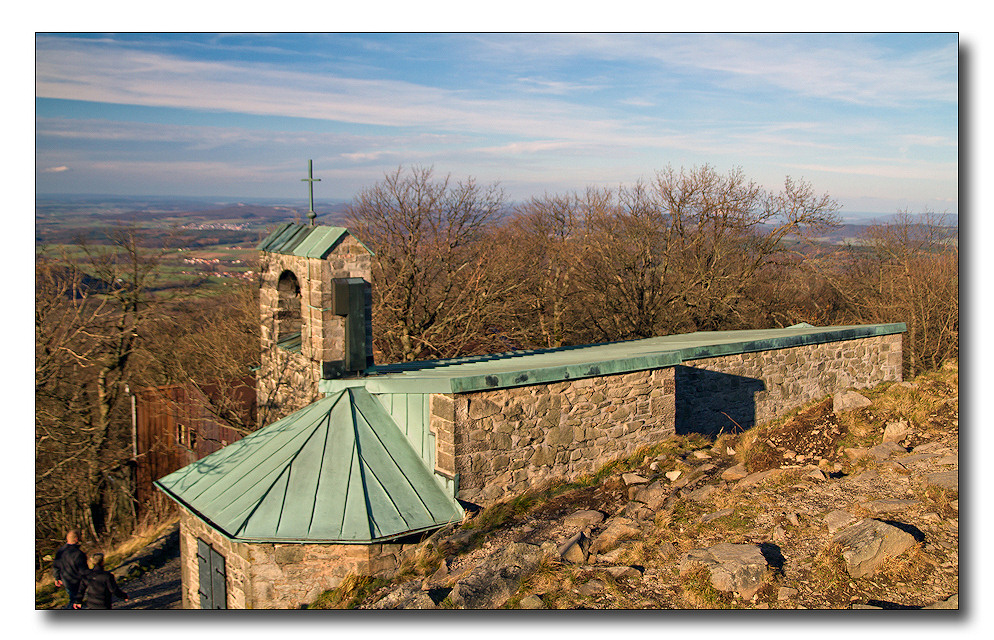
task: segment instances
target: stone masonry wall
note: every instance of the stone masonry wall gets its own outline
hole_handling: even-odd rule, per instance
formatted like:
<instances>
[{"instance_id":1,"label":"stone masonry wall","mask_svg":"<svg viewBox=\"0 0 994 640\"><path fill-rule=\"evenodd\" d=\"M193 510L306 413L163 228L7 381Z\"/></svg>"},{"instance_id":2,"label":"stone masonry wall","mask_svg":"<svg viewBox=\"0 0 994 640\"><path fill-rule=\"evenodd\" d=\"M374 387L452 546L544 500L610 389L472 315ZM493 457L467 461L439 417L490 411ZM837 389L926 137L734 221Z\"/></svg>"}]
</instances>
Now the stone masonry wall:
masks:
<instances>
[{"instance_id":1,"label":"stone masonry wall","mask_svg":"<svg viewBox=\"0 0 994 640\"><path fill-rule=\"evenodd\" d=\"M490 504L507 495L523 491L538 482L555 477L574 478L593 471L600 465L673 433L674 415L673 368L482 392L432 397L431 429L436 434L436 469L448 475L459 474L459 498L479 504Z\"/></svg>"},{"instance_id":2,"label":"stone masonry wall","mask_svg":"<svg viewBox=\"0 0 994 640\"><path fill-rule=\"evenodd\" d=\"M436 437L436 470L447 475L459 474L459 498L482 505L491 504L549 478L573 479L596 470L600 466L671 434L698 431L712 434L735 424L745 428L766 422L802 404L850 387L869 387L884 381L901 379L901 335L892 335L689 361L678 367L563 382L431 397L431 429Z\"/></svg>"},{"instance_id":3,"label":"stone masonry wall","mask_svg":"<svg viewBox=\"0 0 994 640\"><path fill-rule=\"evenodd\" d=\"M844 389L871 387L885 381L900 381L902 356L901 334L874 337L688 361L676 368L677 408L677 433L696 431L714 435L723 429L727 432L737 427L746 428L765 423L798 407Z\"/></svg>"},{"instance_id":4,"label":"stone masonry wall","mask_svg":"<svg viewBox=\"0 0 994 640\"><path fill-rule=\"evenodd\" d=\"M259 426L262 427L305 407L321 398L322 394L318 393L318 384L321 378L321 365L311 361L300 354L273 347L268 353L264 350L257 381L257 394Z\"/></svg>"},{"instance_id":5,"label":"stone masonry wall","mask_svg":"<svg viewBox=\"0 0 994 640\"><path fill-rule=\"evenodd\" d=\"M184 609L200 609L199 582L199 569L197 557L197 538L202 539L225 558L227 609L240 609L249 608L251 603L251 590L247 580L250 563L248 550L244 544L232 542L184 510L181 510L180 533L182 600Z\"/></svg>"},{"instance_id":6,"label":"stone masonry wall","mask_svg":"<svg viewBox=\"0 0 994 640\"><path fill-rule=\"evenodd\" d=\"M394 544L351 545L337 544L290 544L233 542L184 510L180 520L181 572L183 609L197 609L201 606L198 592L199 572L196 552L198 538L204 540L225 558L227 603L228 609L295 609L312 602L323 592L338 586L349 573L387 577L395 571L408 545Z\"/></svg>"}]
</instances>

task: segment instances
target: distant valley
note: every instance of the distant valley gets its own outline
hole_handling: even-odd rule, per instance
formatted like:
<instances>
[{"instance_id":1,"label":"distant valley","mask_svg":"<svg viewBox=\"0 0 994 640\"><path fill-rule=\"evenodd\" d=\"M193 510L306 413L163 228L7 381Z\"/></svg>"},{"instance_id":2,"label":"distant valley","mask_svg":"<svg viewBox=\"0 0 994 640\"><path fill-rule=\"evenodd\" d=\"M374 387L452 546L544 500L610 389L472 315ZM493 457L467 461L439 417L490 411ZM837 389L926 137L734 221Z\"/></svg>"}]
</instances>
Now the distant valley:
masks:
<instances>
[{"instance_id":1,"label":"distant valley","mask_svg":"<svg viewBox=\"0 0 994 640\"><path fill-rule=\"evenodd\" d=\"M36 246L41 253L79 256L79 240L96 245L107 244L113 230L122 226L135 226L141 230L144 245L150 248L170 247L177 250L163 262L163 288L198 288L235 279L253 279L257 244L281 222L307 222L308 202L276 199L250 202L229 202L216 198L200 198L40 195L36 199ZM849 213L845 224L820 234L816 240L824 245L837 246L859 243L859 236L873 223L886 222L894 216ZM323 202L315 201L318 225L344 226L347 203L343 201ZM957 242L957 217L948 217L950 241Z\"/></svg>"}]
</instances>

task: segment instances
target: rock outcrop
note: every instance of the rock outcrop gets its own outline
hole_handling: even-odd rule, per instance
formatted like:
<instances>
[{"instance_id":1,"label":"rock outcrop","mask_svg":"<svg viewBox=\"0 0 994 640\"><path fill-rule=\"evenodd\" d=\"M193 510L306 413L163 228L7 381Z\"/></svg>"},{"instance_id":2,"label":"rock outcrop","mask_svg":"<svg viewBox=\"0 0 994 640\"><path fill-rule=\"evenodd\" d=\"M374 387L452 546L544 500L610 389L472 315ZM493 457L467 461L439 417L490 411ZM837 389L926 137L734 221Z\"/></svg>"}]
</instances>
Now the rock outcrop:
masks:
<instances>
[{"instance_id":1,"label":"rock outcrop","mask_svg":"<svg viewBox=\"0 0 994 640\"><path fill-rule=\"evenodd\" d=\"M884 410L854 390L802 412L765 441L778 465L751 474L736 453L747 445L723 441L644 458L596 485L556 497L488 535L482 545L470 529L458 529L432 541L449 555L430 577L405 581L374 594L364 606L383 608L577 608L680 608L709 605L683 598L680 584L700 566L707 569L711 587L726 598L720 606L767 608L958 608L958 423L954 402L923 424L898 416L885 421L860 440L844 441L843 417L848 410L865 417ZM888 393L923 393L928 384L907 383Z\"/></svg>"}]
</instances>

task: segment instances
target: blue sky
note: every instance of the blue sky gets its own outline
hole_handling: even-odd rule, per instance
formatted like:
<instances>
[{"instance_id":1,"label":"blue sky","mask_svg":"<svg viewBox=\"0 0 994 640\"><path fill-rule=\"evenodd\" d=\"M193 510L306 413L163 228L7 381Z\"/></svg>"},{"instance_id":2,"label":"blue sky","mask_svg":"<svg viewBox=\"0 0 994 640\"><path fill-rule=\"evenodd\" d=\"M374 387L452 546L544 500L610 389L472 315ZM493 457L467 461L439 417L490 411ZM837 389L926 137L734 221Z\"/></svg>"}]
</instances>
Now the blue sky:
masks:
<instances>
[{"instance_id":1,"label":"blue sky","mask_svg":"<svg viewBox=\"0 0 994 640\"><path fill-rule=\"evenodd\" d=\"M207 196L223 198L306 198L306 161L313 158L316 199L348 199L398 166L431 165L440 174L500 183L512 200L593 186L612 187L650 177L658 168L711 164L722 172L738 167L762 185L777 189L786 175L805 179L840 202L845 212L891 213L903 209L958 213L958 42L956 34L443 34L230 34L37 34L36 39L36 193Z\"/></svg>"}]
</instances>

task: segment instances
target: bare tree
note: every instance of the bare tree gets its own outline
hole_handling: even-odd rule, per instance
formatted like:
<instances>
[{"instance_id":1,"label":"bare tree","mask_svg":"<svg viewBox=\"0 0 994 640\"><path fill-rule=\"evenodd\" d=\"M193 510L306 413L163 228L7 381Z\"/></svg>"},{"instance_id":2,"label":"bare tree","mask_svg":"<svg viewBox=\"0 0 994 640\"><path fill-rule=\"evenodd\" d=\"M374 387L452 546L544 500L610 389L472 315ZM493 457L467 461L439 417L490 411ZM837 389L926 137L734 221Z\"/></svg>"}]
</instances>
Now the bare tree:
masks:
<instances>
[{"instance_id":1,"label":"bare tree","mask_svg":"<svg viewBox=\"0 0 994 640\"><path fill-rule=\"evenodd\" d=\"M945 218L930 211L916 216L905 210L892 222L870 227L849 250L844 276L835 281L837 288L851 302L854 318L864 322L906 322L908 329L904 343L905 373L912 376L940 366L945 359L957 357L959 320L958 289L958 246L954 228L947 225Z\"/></svg>"},{"instance_id":2,"label":"bare tree","mask_svg":"<svg viewBox=\"0 0 994 640\"><path fill-rule=\"evenodd\" d=\"M578 293L577 274L584 266L581 261L582 236L585 203L597 201L592 192L585 198L577 194L549 195L533 198L517 208L508 225L505 247L513 247L513 251L501 254L514 263L509 268L517 267L517 277L522 285L516 296L516 311L513 334L527 346L558 347L565 345L574 337L578 315L574 310Z\"/></svg>"},{"instance_id":3,"label":"bare tree","mask_svg":"<svg viewBox=\"0 0 994 640\"><path fill-rule=\"evenodd\" d=\"M156 283L158 265L166 250L151 251L142 247L142 236L134 227L113 229L108 235L112 244L99 246L79 245L84 257L75 260L64 254L59 263L40 257L36 271L36 495L40 528L55 535L66 523L83 524L96 541L127 527L134 517L130 483L131 442L130 401L127 392L142 329L156 311L156 302L149 293Z\"/></svg>"},{"instance_id":4,"label":"bare tree","mask_svg":"<svg viewBox=\"0 0 994 640\"><path fill-rule=\"evenodd\" d=\"M678 172L671 168L658 172L651 183L640 182L619 189L617 198L605 198L595 207L590 207L586 222L583 280L586 291L586 316L604 339L630 339L683 331L731 328L744 325L753 316L757 302L752 293L759 283L771 276L773 266L791 254L787 239L836 224L835 212L839 206L827 196L816 196L809 184L786 178L782 192L767 192L736 169L723 176L708 165Z\"/></svg>"},{"instance_id":5,"label":"bare tree","mask_svg":"<svg viewBox=\"0 0 994 640\"><path fill-rule=\"evenodd\" d=\"M208 293L209 298L195 295L171 305L168 313L160 315L147 325L144 333L148 338L138 356L140 362L138 384L150 387L185 385L196 390L205 410L220 424L229 427L244 436L259 426L248 398L254 397L254 378L251 372L260 364L259 335L258 288L255 282L233 282L225 285L225 291ZM207 438L207 434L196 434L200 438Z\"/></svg>"},{"instance_id":6,"label":"bare tree","mask_svg":"<svg viewBox=\"0 0 994 640\"><path fill-rule=\"evenodd\" d=\"M373 264L373 319L378 349L388 361L407 361L431 357L464 355L486 334L486 318L517 284L492 273L488 263L490 228L504 209L504 194L496 184L482 187L471 178L454 184L449 176L435 180L432 169L417 167L406 172L400 167L381 182L359 193L349 207L347 224L375 253Z\"/></svg>"}]
</instances>

